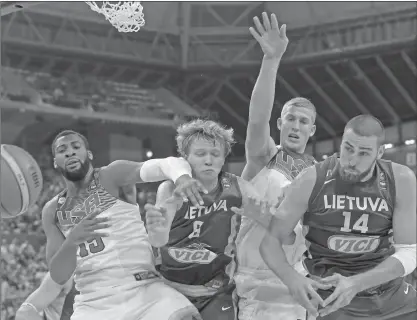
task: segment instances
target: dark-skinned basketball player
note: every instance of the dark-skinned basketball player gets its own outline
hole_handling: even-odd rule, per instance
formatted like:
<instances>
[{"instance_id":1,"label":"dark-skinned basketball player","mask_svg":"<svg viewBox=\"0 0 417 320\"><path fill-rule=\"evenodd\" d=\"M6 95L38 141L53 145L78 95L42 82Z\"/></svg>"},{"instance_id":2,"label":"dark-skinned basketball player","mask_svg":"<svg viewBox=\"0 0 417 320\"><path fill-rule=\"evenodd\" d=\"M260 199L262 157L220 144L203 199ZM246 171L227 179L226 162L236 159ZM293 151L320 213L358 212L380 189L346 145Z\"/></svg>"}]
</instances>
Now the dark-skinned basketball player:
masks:
<instances>
[{"instance_id":1,"label":"dark-skinned basketball player","mask_svg":"<svg viewBox=\"0 0 417 320\"><path fill-rule=\"evenodd\" d=\"M416 177L409 167L381 159L384 151L384 128L379 120L370 115L360 115L350 120L345 128L340 151L340 158L335 155L306 170L289 186L284 199L275 214L269 229L270 234L265 237L260 248L262 257L274 273L285 282L293 295L313 316L317 315L319 320L351 320L355 319L382 320L410 320L416 318L416 291L402 278L416 269ZM310 279L302 276L289 266L283 253L280 240L288 235L300 219L302 219L308 250L304 262L311 278L318 282L333 286L328 290L317 290L323 299L311 300L307 292L311 289Z\"/></svg>"},{"instance_id":2,"label":"dark-skinned basketball player","mask_svg":"<svg viewBox=\"0 0 417 320\"><path fill-rule=\"evenodd\" d=\"M43 224L47 239L47 259L51 277L57 284L65 284L73 274L76 288L79 292L75 299L72 320L99 320L174 319L189 320L199 316L196 310L183 295L163 283L155 272L153 252L137 206L120 199L120 189L140 183L170 179L176 182L180 196L187 195L197 206L201 200L200 192L206 191L198 181L191 178L191 169L186 161L180 158L153 159L143 163L121 160L115 161L102 168L94 168L92 164L93 156L85 137L75 131L64 131L55 138L52 145L55 168L65 177L66 189L46 204L43 210Z\"/></svg>"}]
</instances>

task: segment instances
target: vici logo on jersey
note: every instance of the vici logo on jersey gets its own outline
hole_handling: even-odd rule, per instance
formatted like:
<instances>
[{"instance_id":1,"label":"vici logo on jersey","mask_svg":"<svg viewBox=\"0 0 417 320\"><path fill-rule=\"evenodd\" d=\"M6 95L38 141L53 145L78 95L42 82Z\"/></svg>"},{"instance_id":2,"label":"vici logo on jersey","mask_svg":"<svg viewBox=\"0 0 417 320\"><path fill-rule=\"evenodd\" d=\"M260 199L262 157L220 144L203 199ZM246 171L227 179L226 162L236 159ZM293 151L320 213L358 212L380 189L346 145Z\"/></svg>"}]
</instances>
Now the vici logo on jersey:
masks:
<instances>
[{"instance_id":1,"label":"vici logo on jersey","mask_svg":"<svg viewBox=\"0 0 417 320\"><path fill-rule=\"evenodd\" d=\"M376 237L347 236L336 235L328 238L327 244L330 249L340 252L350 254L358 254L371 252L375 251L378 247L380 243L380 239Z\"/></svg>"},{"instance_id":2,"label":"vici logo on jersey","mask_svg":"<svg viewBox=\"0 0 417 320\"><path fill-rule=\"evenodd\" d=\"M96 208L100 206L101 202L100 197L97 192L93 192L80 204L75 206L72 210L68 211L67 210L63 211L61 210L57 211L57 217L59 222L61 226L69 226L77 224L86 216L92 212Z\"/></svg>"},{"instance_id":3,"label":"vici logo on jersey","mask_svg":"<svg viewBox=\"0 0 417 320\"><path fill-rule=\"evenodd\" d=\"M190 206L186 213L184 217L184 219L190 220L195 219L208 214L221 211L228 211L227 202L227 200L220 200L217 202L213 202L213 204L209 206Z\"/></svg>"},{"instance_id":4,"label":"vici logo on jersey","mask_svg":"<svg viewBox=\"0 0 417 320\"><path fill-rule=\"evenodd\" d=\"M373 198L371 197L354 197L343 195L324 195L324 205L325 209L330 209L353 210L359 210L363 211L368 210L375 212L383 212L388 213L389 211L388 205L385 199L382 199L378 197Z\"/></svg>"},{"instance_id":5,"label":"vici logo on jersey","mask_svg":"<svg viewBox=\"0 0 417 320\"><path fill-rule=\"evenodd\" d=\"M184 248L178 248L172 247L168 249L168 252L171 257L178 262L183 263L189 263L208 264L212 262L218 255L205 248L204 249L205 244L193 244Z\"/></svg>"}]
</instances>

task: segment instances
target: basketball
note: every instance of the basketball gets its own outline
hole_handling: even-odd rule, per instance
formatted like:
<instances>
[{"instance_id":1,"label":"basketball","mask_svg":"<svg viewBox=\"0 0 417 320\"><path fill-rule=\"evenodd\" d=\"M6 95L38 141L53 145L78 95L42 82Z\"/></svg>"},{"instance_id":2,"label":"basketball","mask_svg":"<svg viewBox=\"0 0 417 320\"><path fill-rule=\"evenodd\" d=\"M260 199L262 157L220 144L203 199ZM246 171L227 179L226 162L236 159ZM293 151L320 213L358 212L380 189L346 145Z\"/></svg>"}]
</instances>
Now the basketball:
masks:
<instances>
[{"instance_id":1,"label":"basketball","mask_svg":"<svg viewBox=\"0 0 417 320\"><path fill-rule=\"evenodd\" d=\"M43 180L41 171L36 161L28 152L17 146L2 144L1 147L1 183L0 187L1 197L1 214L2 218L11 218L25 213L38 199L42 190L43 184Z\"/></svg>"}]
</instances>

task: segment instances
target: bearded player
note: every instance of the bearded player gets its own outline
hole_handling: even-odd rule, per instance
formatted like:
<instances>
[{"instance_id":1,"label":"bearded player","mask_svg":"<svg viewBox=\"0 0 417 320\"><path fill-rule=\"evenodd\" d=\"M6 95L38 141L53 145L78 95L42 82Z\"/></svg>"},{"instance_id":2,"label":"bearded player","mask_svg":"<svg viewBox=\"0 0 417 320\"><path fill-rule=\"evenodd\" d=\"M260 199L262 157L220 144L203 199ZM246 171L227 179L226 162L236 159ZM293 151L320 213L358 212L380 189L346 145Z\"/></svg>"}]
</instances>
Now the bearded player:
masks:
<instances>
[{"instance_id":1,"label":"bearded player","mask_svg":"<svg viewBox=\"0 0 417 320\"><path fill-rule=\"evenodd\" d=\"M384 129L379 120L370 115L360 115L349 121L345 128L340 151L340 158L335 155L307 169L295 179L286 192L286 196L275 214L270 227L271 236L267 235L261 245L260 251L264 260L271 269L288 287L293 295L313 316L317 315L317 304L319 304L319 320L351 320L355 319L382 320L410 320L416 318L416 293L410 285L405 282L403 277L411 273L416 267L416 177L410 168L390 161L381 160L384 150ZM322 298L310 300L309 293L312 292L311 280L298 273L289 265L281 244L290 234L301 218L303 220L308 248L308 254L305 258L304 263L311 277L325 284L333 286L328 290L317 290Z\"/></svg>"},{"instance_id":2,"label":"bearded player","mask_svg":"<svg viewBox=\"0 0 417 320\"><path fill-rule=\"evenodd\" d=\"M283 197L283 191L303 169L314 164L314 158L304 152L310 136L315 133L315 127L316 109L311 102L303 98L295 98L285 103L277 123L280 134L280 146L276 146L275 142L270 136L270 128L269 123L273 106L276 84L277 70L288 43L285 24L279 29L276 16L272 13L271 20L263 13L263 26L256 16L254 20L257 31L250 27L250 31L261 47L264 53L261 69L251 97L245 149L247 162L241 177L252 182L261 197L270 201L276 201ZM238 312L240 320L273 320L277 319L294 320L305 318L305 309L293 299L285 285L278 279L263 261L259 252L259 246L266 232L262 223L258 223L259 216L252 219L243 219L237 242L237 252L238 268L234 278L238 300ZM292 233L285 240L285 251L290 264L296 267L300 272L304 272L301 261L302 254L306 249L301 231L301 226L297 225Z\"/></svg>"},{"instance_id":3,"label":"bearded player","mask_svg":"<svg viewBox=\"0 0 417 320\"><path fill-rule=\"evenodd\" d=\"M93 155L85 137L75 131L64 131L56 136L52 145L55 168L65 177L66 189L46 204L43 210L43 224L47 239L47 258L51 277L57 284L65 284L74 273L75 287L80 293L75 299L73 320L118 319L123 320L150 319L193 319L196 310L183 295L163 284L156 274L154 264L152 251L145 228L141 220L138 206L120 199L120 193L123 188L139 183L170 179L177 183L181 192L200 196L199 192L204 190L199 183L190 177L191 169L185 160L177 158L155 159L141 163L119 160L101 168L92 168Z\"/></svg>"},{"instance_id":4,"label":"bearded player","mask_svg":"<svg viewBox=\"0 0 417 320\"><path fill-rule=\"evenodd\" d=\"M174 184L170 182L163 182L158 190L156 206L146 205L149 237L152 244L160 249L162 261L159 270L167 283L187 296L199 310L203 320L233 320L235 316L232 295L234 287L231 281L235 267L235 239L240 226L240 216L231 211L232 207L250 206L257 193L251 185L241 178L223 171L226 158L230 154L233 141L233 130L225 128L213 121L196 120L180 126L177 131L177 145L179 153L189 162L194 177L208 190L208 194L203 195L203 203L197 207L184 202L179 197L173 197Z\"/></svg>"}]
</instances>

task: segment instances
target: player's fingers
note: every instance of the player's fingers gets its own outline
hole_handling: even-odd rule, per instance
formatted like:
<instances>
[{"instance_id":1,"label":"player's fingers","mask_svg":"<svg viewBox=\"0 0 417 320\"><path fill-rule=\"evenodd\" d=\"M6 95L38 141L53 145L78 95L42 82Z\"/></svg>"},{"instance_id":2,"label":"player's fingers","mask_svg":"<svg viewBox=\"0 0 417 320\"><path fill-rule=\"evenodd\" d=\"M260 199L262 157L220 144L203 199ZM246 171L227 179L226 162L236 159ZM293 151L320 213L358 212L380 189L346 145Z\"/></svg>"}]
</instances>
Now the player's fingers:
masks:
<instances>
[{"instance_id":1,"label":"player's fingers","mask_svg":"<svg viewBox=\"0 0 417 320\"><path fill-rule=\"evenodd\" d=\"M324 307L328 306L331 303L337 299L341 293L340 294L340 290L337 286L336 288L332 294L325 300L324 301L322 305Z\"/></svg>"},{"instance_id":2,"label":"player's fingers","mask_svg":"<svg viewBox=\"0 0 417 320\"><path fill-rule=\"evenodd\" d=\"M286 31L286 24L283 24L280 29L280 35L282 39L286 39L287 38Z\"/></svg>"},{"instance_id":3,"label":"player's fingers","mask_svg":"<svg viewBox=\"0 0 417 320\"><path fill-rule=\"evenodd\" d=\"M307 310L309 314L314 315L312 316L317 317L318 314L317 309L314 305L312 301L311 302L306 292L301 292L299 296L299 301L302 306Z\"/></svg>"},{"instance_id":4,"label":"player's fingers","mask_svg":"<svg viewBox=\"0 0 417 320\"><path fill-rule=\"evenodd\" d=\"M88 230L92 231L97 230L105 229L110 227L110 225L106 223L99 223L92 225L88 227Z\"/></svg>"},{"instance_id":5,"label":"player's fingers","mask_svg":"<svg viewBox=\"0 0 417 320\"><path fill-rule=\"evenodd\" d=\"M265 12L263 12L262 15L263 21L263 25L266 31L267 31L271 30L271 26L269 18L267 13Z\"/></svg>"},{"instance_id":6,"label":"player's fingers","mask_svg":"<svg viewBox=\"0 0 417 320\"><path fill-rule=\"evenodd\" d=\"M145 211L149 211L157 209L156 208L156 206L148 203L144 206Z\"/></svg>"},{"instance_id":7,"label":"player's fingers","mask_svg":"<svg viewBox=\"0 0 417 320\"><path fill-rule=\"evenodd\" d=\"M333 304L329 305L321 310L319 312L321 316L325 316L336 311L341 308L347 305L346 300L343 296L339 296L339 297Z\"/></svg>"},{"instance_id":8,"label":"player's fingers","mask_svg":"<svg viewBox=\"0 0 417 320\"><path fill-rule=\"evenodd\" d=\"M193 192L191 189L186 189L185 191L187 199L190 201L191 201L192 204L197 207L200 205Z\"/></svg>"},{"instance_id":9,"label":"player's fingers","mask_svg":"<svg viewBox=\"0 0 417 320\"><path fill-rule=\"evenodd\" d=\"M200 188L197 186L195 186L191 191L193 192L194 196L197 200L199 205L203 206L204 205L204 201L202 197L200 192Z\"/></svg>"},{"instance_id":10,"label":"player's fingers","mask_svg":"<svg viewBox=\"0 0 417 320\"><path fill-rule=\"evenodd\" d=\"M321 281L317 281L316 280L312 281L312 286L314 289L318 289L327 290L333 287L334 286L330 283L322 283Z\"/></svg>"},{"instance_id":11,"label":"player's fingers","mask_svg":"<svg viewBox=\"0 0 417 320\"><path fill-rule=\"evenodd\" d=\"M261 36L265 33L265 29L264 28L260 22L259 18L258 17L254 17L253 20L255 25L258 32Z\"/></svg>"},{"instance_id":12,"label":"player's fingers","mask_svg":"<svg viewBox=\"0 0 417 320\"><path fill-rule=\"evenodd\" d=\"M258 43L261 43L262 42L262 38L253 27L250 27L249 30L252 35Z\"/></svg>"},{"instance_id":13,"label":"player's fingers","mask_svg":"<svg viewBox=\"0 0 417 320\"><path fill-rule=\"evenodd\" d=\"M198 190L198 191L203 193L208 194L208 191L203 185L200 181L196 180L195 179L196 183L196 186Z\"/></svg>"},{"instance_id":14,"label":"player's fingers","mask_svg":"<svg viewBox=\"0 0 417 320\"><path fill-rule=\"evenodd\" d=\"M323 305L323 301L324 302L320 295L316 292L312 286L309 286L308 289L308 293L310 296L310 298L316 301L320 304Z\"/></svg>"},{"instance_id":15,"label":"player's fingers","mask_svg":"<svg viewBox=\"0 0 417 320\"><path fill-rule=\"evenodd\" d=\"M152 218L161 218L163 217L163 213L159 212L161 211L154 210L150 210L146 212L146 217L147 219Z\"/></svg>"},{"instance_id":16,"label":"player's fingers","mask_svg":"<svg viewBox=\"0 0 417 320\"><path fill-rule=\"evenodd\" d=\"M111 234L104 232L102 232L94 231L95 237L107 237Z\"/></svg>"},{"instance_id":17,"label":"player's fingers","mask_svg":"<svg viewBox=\"0 0 417 320\"><path fill-rule=\"evenodd\" d=\"M188 199L186 194L183 189L176 188L173 193L174 196L182 198L183 202L188 202Z\"/></svg>"},{"instance_id":18,"label":"player's fingers","mask_svg":"<svg viewBox=\"0 0 417 320\"><path fill-rule=\"evenodd\" d=\"M279 27L276 15L273 12L271 15L271 25L272 29L279 30Z\"/></svg>"}]
</instances>

